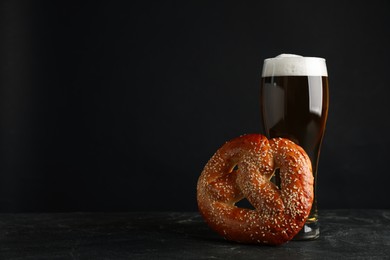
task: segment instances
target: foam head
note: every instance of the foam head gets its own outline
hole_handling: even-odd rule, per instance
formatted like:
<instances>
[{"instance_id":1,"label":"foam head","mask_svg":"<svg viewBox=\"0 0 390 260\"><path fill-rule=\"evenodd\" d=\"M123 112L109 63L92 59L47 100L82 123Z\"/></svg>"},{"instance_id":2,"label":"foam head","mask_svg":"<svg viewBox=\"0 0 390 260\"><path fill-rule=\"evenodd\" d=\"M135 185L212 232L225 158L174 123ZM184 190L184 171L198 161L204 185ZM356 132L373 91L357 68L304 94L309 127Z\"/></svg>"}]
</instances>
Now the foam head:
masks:
<instances>
[{"instance_id":1,"label":"foam head","mask_svg":"<svg viewBox=\"0 0 390 260\"><path fill-rule=\"evenodd\" d=\"M262 75L262 77L285 76L328 76L326 64L325 59L316 57L305 57L297 55L291 54L282 54L273 58L269 58L264 60Z\"/></svg>"}]
</instances>

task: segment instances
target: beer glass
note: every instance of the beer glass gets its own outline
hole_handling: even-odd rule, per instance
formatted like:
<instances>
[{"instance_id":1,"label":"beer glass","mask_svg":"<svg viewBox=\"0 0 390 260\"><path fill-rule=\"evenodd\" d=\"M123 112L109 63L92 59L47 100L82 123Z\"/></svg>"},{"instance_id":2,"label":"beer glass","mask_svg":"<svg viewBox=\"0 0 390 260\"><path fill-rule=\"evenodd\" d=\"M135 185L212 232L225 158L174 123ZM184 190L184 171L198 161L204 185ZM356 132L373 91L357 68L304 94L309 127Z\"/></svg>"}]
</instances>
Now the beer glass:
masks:
<instances>
[{"instance_id":1,"label":"beer glass","mask_svg":"<svg viewBox=\"0 0 390 260\"><path fill-rule=\"evenodd\" d=\"M304 226L294 239L299 240L314 239L319 236L319 229L316 196L317 176L318 162L322 140L324 135L325 128L328 110L328 77L325 59L313 57L305 57L289 54L283 54L273 58L265 59L263 65L261 85L261 115L265 134L268 138L281 137L289 139L302 147L306 152L311 160L314 179L314 199L311 212ZM277 172L272 179L279 186Z\"/></svg>"}]
</instances>

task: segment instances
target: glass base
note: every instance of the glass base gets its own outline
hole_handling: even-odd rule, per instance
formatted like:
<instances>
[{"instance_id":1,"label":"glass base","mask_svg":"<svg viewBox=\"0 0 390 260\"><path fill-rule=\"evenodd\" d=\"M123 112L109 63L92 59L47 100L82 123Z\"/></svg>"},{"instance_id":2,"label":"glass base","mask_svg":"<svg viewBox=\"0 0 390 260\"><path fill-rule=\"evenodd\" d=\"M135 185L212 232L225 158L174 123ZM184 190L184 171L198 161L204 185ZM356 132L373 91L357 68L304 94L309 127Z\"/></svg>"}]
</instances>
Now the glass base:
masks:
<instances>
[{"instance_id":1,"label":"glass base","mask_svg":"<svg viewBox=\"0 0 390 260\"><path fill-rule=\"evenodd\" d=\"M318 238L320 234L320 232L319 223L317 219L316 221L312 222L307 221L301 230L301 231L292 239L296 241L313 240Z\"/></svg>"}]
</instances>

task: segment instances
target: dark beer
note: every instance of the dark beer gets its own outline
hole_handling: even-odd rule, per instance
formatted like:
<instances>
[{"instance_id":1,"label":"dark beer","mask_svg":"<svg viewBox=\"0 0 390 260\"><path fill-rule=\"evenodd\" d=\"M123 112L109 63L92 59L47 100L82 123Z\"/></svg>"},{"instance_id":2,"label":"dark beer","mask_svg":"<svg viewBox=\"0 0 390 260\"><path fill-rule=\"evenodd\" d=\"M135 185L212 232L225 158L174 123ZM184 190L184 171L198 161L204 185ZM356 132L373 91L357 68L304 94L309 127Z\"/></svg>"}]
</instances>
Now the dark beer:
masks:
<instances>
[{"instance_id":1,"label":"dark beer","mask_svg":"<svg viewBox=\"0 0 390 260\"><path fill-rule=\"evenodd\" d=\"M261 99L260 97L261 110L264 132L269 138L278 137L282 137L290 139L302 147L311 159L314 178L314 192L316 195L316 184L318 160L322 141L324 134L328 110L328 80L325 62L323 59L309 63L311 67L306 69L307 63L304 57L289 57L283 58L276 58L276 62L271 58L271 64L265 62L264 66L272 66L272 70L267 67L263 68L263 75L261 85ZM304 228L298 236L303 239L311 239L319 236L319 229L317 223L317 213L316 196L315 194L312 210ZM318 66L322 68L316 69L311 66Z\"/></svg>"}]
</instances>

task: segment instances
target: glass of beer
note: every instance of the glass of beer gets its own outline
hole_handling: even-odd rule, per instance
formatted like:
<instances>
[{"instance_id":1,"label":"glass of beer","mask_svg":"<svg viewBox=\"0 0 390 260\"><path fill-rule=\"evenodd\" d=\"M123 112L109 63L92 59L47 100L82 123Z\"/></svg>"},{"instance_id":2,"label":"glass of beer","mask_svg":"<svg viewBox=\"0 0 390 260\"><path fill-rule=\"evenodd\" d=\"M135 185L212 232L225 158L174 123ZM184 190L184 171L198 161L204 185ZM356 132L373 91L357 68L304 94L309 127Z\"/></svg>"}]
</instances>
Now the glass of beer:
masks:
<instances>
[{"instance_id":1,"label":"glass of beer","mask_svg":"<svg viewBox=\"0 0 390 260\"><path fill-rule=\"evenodd\" d=\"M318 161L326 123L328 111L328 77L325 59L313 57L305 57L289 54L282 54L274 58L264 59L261 84L261 113L264 130L264 132L268 138L281 137L289 139L302 147L306 152L311 160L314 179L314 199L311 212L304 226L294 239L299 240L316 239L319 235L319 228L316 195ZM272 180L278 185L278 177L276 173Z\"/></svg>"}]
</instances>

